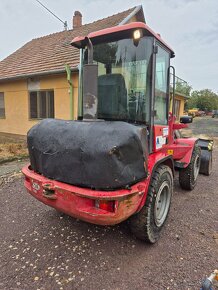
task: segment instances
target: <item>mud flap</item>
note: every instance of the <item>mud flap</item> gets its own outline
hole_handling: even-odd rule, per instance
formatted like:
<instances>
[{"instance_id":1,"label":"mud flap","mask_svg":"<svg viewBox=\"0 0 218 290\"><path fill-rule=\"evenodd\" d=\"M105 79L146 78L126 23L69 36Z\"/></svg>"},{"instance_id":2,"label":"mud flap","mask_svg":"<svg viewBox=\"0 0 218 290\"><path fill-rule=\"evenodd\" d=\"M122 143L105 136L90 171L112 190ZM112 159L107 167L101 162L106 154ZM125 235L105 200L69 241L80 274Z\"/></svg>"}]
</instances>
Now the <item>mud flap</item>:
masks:
<instances>
[{"instance_id":1,"label":"mud flap","mask_svg":"<svg viewBox=\"0 0 218 290\"><path fill-rule=\"evenodd\" d=\"M198 139L197 144L201 149L201 160L200 169L199 173L202 174L209 176L211 174L212 170L212 156L213 144L213 140Z\"/></svg>"}]
</instances>

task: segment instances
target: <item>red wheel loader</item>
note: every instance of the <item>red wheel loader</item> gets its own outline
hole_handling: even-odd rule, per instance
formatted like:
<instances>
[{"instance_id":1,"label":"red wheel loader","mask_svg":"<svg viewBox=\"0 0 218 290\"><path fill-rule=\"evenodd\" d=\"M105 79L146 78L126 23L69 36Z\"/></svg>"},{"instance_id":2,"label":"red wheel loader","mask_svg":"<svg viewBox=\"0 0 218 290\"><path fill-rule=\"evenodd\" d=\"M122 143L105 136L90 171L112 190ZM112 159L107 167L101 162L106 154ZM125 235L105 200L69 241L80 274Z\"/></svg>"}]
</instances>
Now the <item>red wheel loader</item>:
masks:
<instances>
[{"instance_id":1,"label":"red wheel loader","mask_svg":"<svg viewBox=\"0 0 218 290\"><path fill-rule=\"evenodd\" d=\"M174 94L170 98L170 72L172 71L175 81L175 70L170 65L170 59L174 56L174 52L162 39L159 34L154 33L145 23L135 22L98 31L91 33L84 37L77 37L72 41L72 45L81 50L79 113L78 120L70 121L51 119L45 119L29 130L27 139L30 158L30 165L22 169L25 176L25 186L29 193L45 204L76 218L92 223L102 225L114 225L128 219L131 230L140 239L153 243L157 241L168 215L173 191L174 170L179 169L179 181L182 188L191 191L195 186L199 172L209 175L211 171L212 161L212 142L206 140L202 141L195 138L182 138L178 130L188 125L175 123L174 110Z\"/></svg>"}]
</instances>

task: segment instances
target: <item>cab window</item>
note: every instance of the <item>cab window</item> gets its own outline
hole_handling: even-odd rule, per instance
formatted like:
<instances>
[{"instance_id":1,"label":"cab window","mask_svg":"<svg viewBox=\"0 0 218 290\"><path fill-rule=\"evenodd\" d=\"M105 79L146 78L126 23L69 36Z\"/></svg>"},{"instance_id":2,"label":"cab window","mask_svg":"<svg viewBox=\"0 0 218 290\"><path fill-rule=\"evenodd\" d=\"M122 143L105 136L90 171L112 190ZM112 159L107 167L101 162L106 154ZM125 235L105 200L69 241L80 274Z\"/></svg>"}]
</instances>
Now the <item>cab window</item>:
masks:
<instances>
[{"instance_id":1,"label":"cab window","mask_svg":"<svg viewBox=\"0 0 218 290\"><path fill-rule=\"evenodd\" d=\"M163 47L158 46L158 51L156 55L156 59L155 80L155 89L154 110L154 124L166 125L168 122L168 78L169 64L170 56L168 52L162 48Z\"/></svg>"}]
</instances>

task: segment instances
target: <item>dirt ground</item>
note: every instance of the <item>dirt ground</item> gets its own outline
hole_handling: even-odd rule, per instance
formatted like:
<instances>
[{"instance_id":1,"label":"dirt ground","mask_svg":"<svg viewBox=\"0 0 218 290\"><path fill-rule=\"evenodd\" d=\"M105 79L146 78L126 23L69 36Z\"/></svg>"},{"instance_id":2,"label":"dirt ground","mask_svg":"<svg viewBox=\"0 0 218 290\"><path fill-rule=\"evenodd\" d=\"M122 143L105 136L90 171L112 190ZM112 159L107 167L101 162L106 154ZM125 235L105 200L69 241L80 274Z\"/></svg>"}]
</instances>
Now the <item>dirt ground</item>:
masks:
<instances>
[{"instance_id":1,"label":"dirt ground","mask_svg":"<svg viewBox=\"0 0 218 290\"><path fill-rule=\"evenodd\" d=\"M26 136L22 135L18 135L14 134L2 133L1 131L0 136L0 144L11 143L22 143L26 141Z\"/></svg>"},{"instance_id":2,"label":"dirt ground","mask_svg":"<svg viewBox=\"0 0 218 290\"><path fill-rule=\"evenodd\" d=\"M123 290L128 289L135 289L160 290L164 289L183 290L194 289L199 290L202 280L216 268L218 268L218 177L218 149L214 149L214 170L210 177L200 175L195 189L191 193L180 189L177 175L175 180L174 193L170 214L159 241L154 245L148 245L138 240L130 233L127 222L113 227L102 227L89 224L75 219L58 212L40 203L27 193L23 186L23 180L19 175L3 182L0 188L0 218L1 222L0 233L0 290L16 289L21 290L38 289L42 290L71 289ZM10 167L4 171L8 177L17 172L24 165L14 162L15 169L10 172ZM190 126L198 128L206 119L199 119Z\"/></svg>"}]
</instances>

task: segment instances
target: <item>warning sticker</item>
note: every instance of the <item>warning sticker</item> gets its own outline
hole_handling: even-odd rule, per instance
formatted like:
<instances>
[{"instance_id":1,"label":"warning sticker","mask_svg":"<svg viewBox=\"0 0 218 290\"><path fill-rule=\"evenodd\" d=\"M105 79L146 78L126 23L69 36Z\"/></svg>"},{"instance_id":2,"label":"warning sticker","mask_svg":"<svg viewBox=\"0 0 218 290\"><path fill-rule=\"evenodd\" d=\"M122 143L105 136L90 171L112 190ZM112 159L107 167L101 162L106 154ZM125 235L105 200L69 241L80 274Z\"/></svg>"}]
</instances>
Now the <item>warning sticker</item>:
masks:
<instances>
[{"instance_id":1,"label":"warning sticker","mask_svg":"<svg viewBox=\"0 0 218 290\"><path fill-rule=\"evenodd\" d=\"M170 128L166 127L164 128L163 129L163 136L168 136L169 132L168 128L169 129Z\"/></svg>"},{"instance_id":2,"label":"warning sticker","mask_svg":"<svg viewBox=\"0 0 218 290\"><path fill-rule=\"evenodd\" d=\"M161 136L157 136L156 139L156 149L158 149L162 148L162 146L166 144L166 137Z\"/></svg>"}]
</instances>

